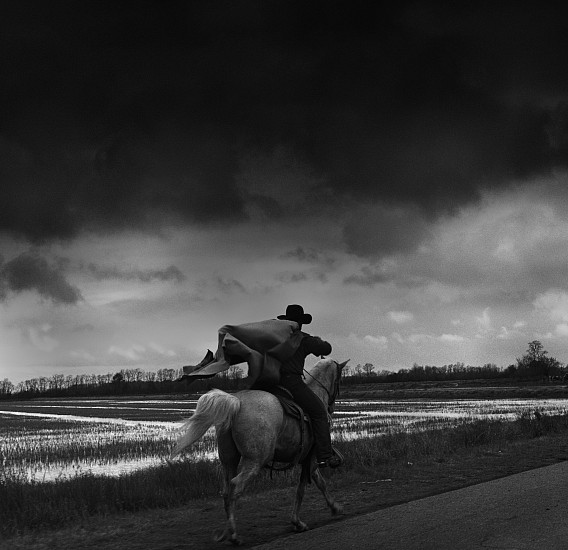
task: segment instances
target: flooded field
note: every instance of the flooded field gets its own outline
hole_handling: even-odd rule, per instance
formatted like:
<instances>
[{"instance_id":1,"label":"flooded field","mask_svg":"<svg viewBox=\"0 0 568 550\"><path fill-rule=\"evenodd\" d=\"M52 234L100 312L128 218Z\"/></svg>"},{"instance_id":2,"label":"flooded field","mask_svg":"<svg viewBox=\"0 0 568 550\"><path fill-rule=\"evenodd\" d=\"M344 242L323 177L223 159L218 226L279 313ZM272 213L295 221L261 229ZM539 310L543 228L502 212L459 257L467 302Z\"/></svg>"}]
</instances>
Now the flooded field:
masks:
<instances>
[{"instance_id":1,"label":"flooded field","mask_svg":"<svg viewBox=\"0 0 568 550\"><path fill-rule=\"evenodd\" d=\"M568 399L479 399L435 400L421 399L415 400L383 401L379 400L357 401L340 401L334 414L334 437L350 440L404 431L408 432L450 427L465 422L471 422L482 419L497 420L514 420L524 413L533 413L537 411L548 414L565 414L568 410Z\"/></svg>"},{"instance_id":2,"label":"flooded field","mask_svg":"<svg viewBox=\"0 0 568 550\"><path fill-rule=\"evenodd\" d=\"M110 399L56 399L0 403L0 455L1 473L26 483L37 483L62 480L88 474L114 476L160 464L165 462L178 436L177 430L183 419L189 417L197 401L182 400ZM336 402L332 438L338 442L381 436L397 432L444 428L481 419L495 419L514 420L522 414L534 413L561 414L568 412L568 399L437 400L413 400L392 401L371 400L365 401L345 400ZM214 434L211 430L187 456L186 460L210 460L216 457Z\"/></svg>"}]
</instances>

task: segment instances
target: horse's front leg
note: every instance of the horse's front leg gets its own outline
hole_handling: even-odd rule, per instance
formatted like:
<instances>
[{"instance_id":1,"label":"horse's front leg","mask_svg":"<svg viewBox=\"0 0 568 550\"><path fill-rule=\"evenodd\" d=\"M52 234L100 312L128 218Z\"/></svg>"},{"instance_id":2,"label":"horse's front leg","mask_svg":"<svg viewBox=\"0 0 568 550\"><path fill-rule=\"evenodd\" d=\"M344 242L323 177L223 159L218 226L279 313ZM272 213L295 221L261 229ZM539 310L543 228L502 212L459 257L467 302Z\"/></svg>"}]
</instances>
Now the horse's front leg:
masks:
<instances>
[{"instance_id":1,"label":"horse's front leg","mask_svg":"<svg viewBox=\"0 0 568 550\"><path fill-rule=\"evenodd\" d=\"M317 467L312 473L312 478L316 485L323 495L325 499L327 504L331 511L333 515L339 514L343 514L343 507L337 503L328 491L326 482L319 469Z\"/></svg>"},{"instance_id":2,"label":"horse's front leg","mask_svg":"<svg viewBox=\"0 0 568 550\"><path fill-rule=\"evenodd\" d=\"M311 467L308 465L302 465L302 471L299 482L297 487L295 499L293 509L291 516L291 521L294 526L296 531L299 532L307 531L309 528L306 523L300 520L299 516L299 512L304 496L307 483L306 468Z\"/></svg>"},{"instance_id":3,"label":"horse's front leg","mask_svg":"<svg viewBox=\"0 0 568 550\"><path fill-rule=\"evenodd\" d=\"M303 499L305 492L306 485L306 481L301 478L297 487L296 496L291 517L291 521L295 528L296 532L300 532L307 531L309 528L307 524L300 520L299 516L299 512Z\"/></svg>"}]
</instances>

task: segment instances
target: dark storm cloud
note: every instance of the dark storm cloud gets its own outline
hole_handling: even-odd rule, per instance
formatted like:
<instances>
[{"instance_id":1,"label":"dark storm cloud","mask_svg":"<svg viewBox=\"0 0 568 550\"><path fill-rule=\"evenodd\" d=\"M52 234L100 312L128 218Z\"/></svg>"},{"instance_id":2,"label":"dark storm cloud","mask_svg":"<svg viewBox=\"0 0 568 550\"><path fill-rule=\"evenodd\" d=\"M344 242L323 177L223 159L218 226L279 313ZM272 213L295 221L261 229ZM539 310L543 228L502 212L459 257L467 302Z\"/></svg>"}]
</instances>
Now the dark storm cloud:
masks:
<instances>
[{"instance_id":1,"label":"dark storm cloud","mask_svg":"<svg viewBox=\"0 0 568 550\"><path fill-rule=\"evenodd\" d=\"M160 318L165 315L180 314L193 310L196 306L203 301L203 297L196 293L191 293L181 292L168 298L169 299L150 297L146 298L117 300L109 303L104 307L125 316L131 316L145 318Z\"/></svg>"},{"instance_id":2,"label":"dark storm cloud","mask_svg":"<svg viewBox=\"0 0 568 550\"><path fill-rule=\"evenodd\" d=\"M284 259L290 259L298 261L302 263L313 265L315 267L305 268L301 271L288 271L277 274L276 279L281 282L287 284L308 281L318 281L325 284L328 280L328 273L333 270L336 263L336 259L314 248L299 246L294 249L287 252L281 256Z\"/></svg>"},{"instance_id":3,"label":"dark storm cloud","mask_svg":"<svg viewBox=\"0 0 568 550\"><path fill-rule=\"evenodd\" d=\"M320 253L312 248L307 249L303 247L299 246L295 249L291 250L281 256L284 258L289 258L296 259L303 262L316 263L320 262Z\"/></svg>"},{"instance_id":4,"label":"dark storm cloud","mask_svg":"<svg viewBox=\"0 0 568 550\"><path fill-rule=\"evenodd\" d=\"M57 304L74 304L82 299L81 292L67 281L61 267L51 267L45 259L31 253L21 255L3 264L0 261L0 290L0 296L5 297L7 290L17 293L28 291L36 291L44 298L49 299Z\"/></svg>"},{"instance_id":5,"label":"dark storm cloud","mask_svg":"<svg viewBox=\"0 0 568 550\"><path fill-rule=\"evenodd\" d=\"M560 3L542 2L462 3L414 2L258 2L175 2L141 1L134 5L114 2L15 2L3 9L0 25L2 81L0 85L0 230L38 241L73 237L83 229L159 228L165 219L190 223L232 223L246 218L246 201L254 199L261 209L263 196L236 185L240 160L247 150L269 151L285 145L336 195L357 200L417 204L431 214L477 198L479 187L548 172L553 166L565 166L568 158L566 108L560 105L568 90L568 77L559 54L567 49L568 34ZM285 216L273 199L266 207Z\"/></svg>"},{"instance_id":6,"label":"dark storm cloud","mask_svg":"<svg viewBox=\"0 0 568 550\"><path fill-rule=\"evenodd\" d=\"M247 294L248 292L244 285L236 279L227 279L220 277L216 277L213 282L218 289L224 293L230 295L234 293L242 293Z\"/></svg>"},{"instance_id":7,"label":"dark storm cloud","mask_svg":"<svg viewBox=\"0 0 568 550\"><path fill-rule=\"evenodd\" d=\"M328 281L328 277L326 273L317 269L300 272L285 272L277 274L276 278L278 281L286 284L303 282L308 281L318 281L321 283L325 283Z\"/></svg>"},{"instance_id":8,"label":"dark storm cloud","mask_svg":"<svg viewBox=\"0 0 568 550\"><path fill-rule=\"evenodd\" d=\"M363 257L372 256L377 253L382 256L395 254L399 252L411 252L423 241L427 239L430 235L428 222L417 208L395 208L373 207L364 206L354 211L348 218L343 229L343 237L348 251Z\"/></svg>"},{"instance_id":9,"label":"dark storm cloud","mask_svg":"<svg viewBox=\"0 0 568 550\"><path fill-rule=\"evenodd\" d=\"M90 262L85 268L87 272L98 280L112 279L129 280L137 280L143 282L150 282L155 280L162 281L170 281L181 282L185 280L185 276L176 266L172 265L164 269L158 269L154 270L148 269L144 270L138 269L120 269L114 266L110 267L100 266Z\"/></svg>"},{"instance_id":10,"label":"dark storm cloud","mask_svg":"<svg viewBox=\"0 0 568 550\"><path fill-rule=\"evenodd\" d=\"M321 265L330 268L334 265L336 260L332 257L313 248L298 246L298 247L283 254L281 258L288 259L294 259L302 262Z\"/></svg>"},{"instance_id":11,"label":"dark storm cloud","mask_svg":"<svg viewBox=\"0 0 568 550\"><path fill-rule=\"evenodd\" d=\"M353 284L371 288L378 284L390 283L394 281L395 277L393 274L389 273L382 269L369 266L364 266L359 273L353 274L345 278L343 282L348 285Z\"/></svg>"}]
</instances>

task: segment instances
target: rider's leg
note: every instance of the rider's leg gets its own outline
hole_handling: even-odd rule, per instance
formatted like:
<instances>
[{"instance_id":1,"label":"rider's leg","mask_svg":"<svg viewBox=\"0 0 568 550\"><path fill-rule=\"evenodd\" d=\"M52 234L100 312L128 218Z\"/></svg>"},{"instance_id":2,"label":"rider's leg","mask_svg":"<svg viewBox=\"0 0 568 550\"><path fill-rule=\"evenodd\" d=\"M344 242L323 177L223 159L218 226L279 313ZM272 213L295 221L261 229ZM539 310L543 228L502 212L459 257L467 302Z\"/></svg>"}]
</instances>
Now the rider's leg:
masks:
<instances>
[{"instance_id":1,"label":"rider's leg","mask_svg":"<svg viewBox=\"0 0 568 550\"><path fill-rule=\"evenodd\" d=\"M302 408L306 414L311 418L314 435L317 462L323 462L333 457L333 452L331 442L328 414L322 402L303 381L300 375L296 375L288 376L284 375L281 380L281 384L291 392L295 400Z\"/></svg>"}]
</instances>

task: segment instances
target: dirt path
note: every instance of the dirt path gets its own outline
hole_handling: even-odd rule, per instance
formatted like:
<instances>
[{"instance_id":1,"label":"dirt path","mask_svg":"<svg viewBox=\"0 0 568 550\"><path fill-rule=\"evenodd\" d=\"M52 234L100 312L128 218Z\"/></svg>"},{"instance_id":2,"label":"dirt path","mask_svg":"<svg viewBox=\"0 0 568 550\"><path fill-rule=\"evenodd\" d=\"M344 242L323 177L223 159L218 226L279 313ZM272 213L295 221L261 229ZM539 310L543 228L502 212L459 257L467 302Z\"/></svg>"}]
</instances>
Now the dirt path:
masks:
<instances>
[{"instance_id":1,"label":"dirt path","mask_svg":"<svg viewBox=\"0 0 568 550\"><path fill-rule=\"evenodd\" d=\"M253 548L257 550L320 550L324 548L328 550L484 550L491 549L539 550L567 550L568 526L565 520L565 504L568 499L568 460L556 464L508 476L402 504L328 525L312 531L290 535Z\"/></svg>"},{"instance_id":2,"label":"dirt path","mask_svg":"<svg viewBox=\"0 0 568 550\"><path fill-rule=\"evenodd\" d=\"M563 435L553 435L509 445L501 449L477 448L455 454L448 458L423 463L401 465L394 469L383 469L366 478L345 473L327 472L332 492L345 507L345 515L335 519L330 515L320 494L314 486L308 489L303 507L303 519L312 529L398 504L562 461L568 459L568 442ZM0 542L0 550L109 550L113 549L130 550L204 550L224 548L212 540L213 532L222 528L224 523L223 502L219 499L197 501L186 507L170 510L154 510L95 519L87 518L81 525ZM287 536L291 531L289 517L294 490L290 488L245 497L241 501L238 511L238 527L246 548Z\"/></svg>"}]
</instances>

